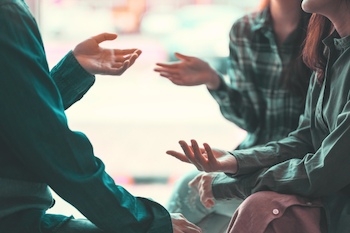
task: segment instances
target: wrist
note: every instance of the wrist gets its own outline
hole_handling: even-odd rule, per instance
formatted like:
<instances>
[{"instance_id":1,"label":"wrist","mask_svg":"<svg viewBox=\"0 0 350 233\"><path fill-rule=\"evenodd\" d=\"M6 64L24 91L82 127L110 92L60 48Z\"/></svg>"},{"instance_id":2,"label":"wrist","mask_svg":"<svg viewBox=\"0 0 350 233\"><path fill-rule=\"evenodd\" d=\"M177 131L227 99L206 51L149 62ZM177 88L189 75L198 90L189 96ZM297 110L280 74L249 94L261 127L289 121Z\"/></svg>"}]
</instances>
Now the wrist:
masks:
<instances>
[{"instance_id":1,"label":"wrist","mask_svg":"<svg viewBox=\"0 0 350 233\"><path fill-rule=\"evenodd\" d=\"M209 80L206 84L207 88L210 90L214 91L218 89L220 85L221 81L221 79L217 72L211 68L210 71L210 76Z\"/></svg>"},{"instance_id":2,"label":"wrist","mask_svg":"<svg viewBox=\"0 0 350 233\"><path fill-rule=\"evenodd\" d=\"M227 173L228 173L233 175L237 173L238 170L237 161L236 157L234 155L230 154L229 161L227 164L228 165L224 171L222 172Z\"/></svg>"}]
</instances>

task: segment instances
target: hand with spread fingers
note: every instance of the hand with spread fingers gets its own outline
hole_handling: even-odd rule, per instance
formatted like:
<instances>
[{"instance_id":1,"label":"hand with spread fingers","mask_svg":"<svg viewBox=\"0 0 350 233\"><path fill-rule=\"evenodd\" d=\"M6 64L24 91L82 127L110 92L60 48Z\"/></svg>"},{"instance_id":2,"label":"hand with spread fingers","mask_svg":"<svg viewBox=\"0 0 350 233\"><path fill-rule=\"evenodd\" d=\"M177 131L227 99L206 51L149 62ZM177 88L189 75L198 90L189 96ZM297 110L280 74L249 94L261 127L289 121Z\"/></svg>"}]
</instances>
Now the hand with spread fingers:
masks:
<instances>
[{"instance_id":1,"label":"hand with spread fingers","mask_svg":"<svg viewBox=\"0 0 350 233\"><path fill-rule=\"evenodd\" d=\"M220 79L216 71L210 67L208 63L198 58L184 55L179 53L175 53L175 56L181 61L168 64L164 63L155 63L158 67L153 70L158 72L161 76L167 78L172 82L177 85L186 86L193 86L205 84L208 89L215 90L219 87L220 83Z\"/></svg>"},{"instance_id":2,"label":"hand with spread fingers","mask_svg":"<svg viewBox=\"0 0 350 233\"><path fill-rule=\"evenodd\" d=\"M141 54L141 50L135 49L108 49L100 47L99 44L105 41L113 40L117 38L117 34L106 33L102 33L86 40L80 43L74 48L73 53L76 58L83 68L88 72L93 75L97 74L108 75L122 75L135 61L139 56Z\"/></svg>"},{"instance_id":3,"label":"hand with spread fingers","mask_svg":"<svg viewBox=\"0 0 350 233\"><path fill-rule=\"evenodd\" d=\"M218 173L215 172L209 173L202 172L189 182L189 186L190 186L196 189L199 193L201 203L208 209L215 205L214 198L212 191L212 180L216 177Z\"/></svg>"},{"instance_id":4,"label":"hand with spread fingers","mask_svg":"<svg viewBox=\"0 0 350 233\"><path fill-rule=\"evenodd\" d=\"M173 233L200 233L202 232L200 228L187 220L182 214L178 213L170 213L171 218L173 227Z\"/></svg>"},{"instance_id":5,"label":"hand with spread fingers","mask_svg":"<svg viewBox=\"0 0 350 233\"><path fill-rule=\"evenodd\" d=\"M217 149L213 149L206 143L204 143L204 149L199 147L195 140L191 140L191 147L184 141L179 142L184 152L184 154L174 151L167 151L166 153L175 157L181 161L194 164L199 171L212 172L220 172L231 173L233 174L237 172L237 161L235 157L229 153L229 152Z\"/></svg>"}]
</instances>

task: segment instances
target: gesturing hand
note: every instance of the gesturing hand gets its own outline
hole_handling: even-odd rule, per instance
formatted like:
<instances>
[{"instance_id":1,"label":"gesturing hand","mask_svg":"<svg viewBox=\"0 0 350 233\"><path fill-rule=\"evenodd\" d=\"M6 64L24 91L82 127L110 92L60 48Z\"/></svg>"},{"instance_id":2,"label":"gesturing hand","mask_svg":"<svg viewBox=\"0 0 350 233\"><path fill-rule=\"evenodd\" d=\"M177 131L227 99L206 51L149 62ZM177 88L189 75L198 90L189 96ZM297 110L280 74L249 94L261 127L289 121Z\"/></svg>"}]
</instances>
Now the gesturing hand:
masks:
<instances>
[{"instance_id":1,"label":"gesturing hand","mask_svg":"<svg viewBox=\"0 0 350 233\"><path fill-rule=\"evenodd\" d=\"M208 144L204 143L204 149L200 149L196 141L191 139L191 147L184 141L179 142L185 154L180 153L175 151L167 151L166 153L171 155L184 162L190 163L194 164L199 171L212 172L220 172L233 173L233 174L237 172L237 162L235 157L229 153L225 151L217 149L212 149Z\"/></svg>"},{"instance_id":2,"label":"gesturing hand","mask_svg":"<svg viewBox=\"0 0 350 233\"><path fill-rule=\"evenodd\" d=\"M201 229L197 226L187 220L182 214L178 213L172 213L170 214L171 218L173 227L173 233L201 233Z\"/></svg>"},{"instance_id":3,"label":"gesturing hand","mask_svg":"<svg viewBox=\"0 0 350 233\"><path fill-rule=\"evenodd\" d=\"M137 49L108 49L102 48L98 45L101 43L108 40L113 40L117 38L117 34L103 33L96 36L90 38L80 43L74 48L73 53L76 58L83 68L91 74L93 75L97 74L110 75L122 75L135 61L141 53L141 51Z\"/></svg>"},{"instance_id":4,"label":"gesturing hand","mask_svg":"<svg viewBox=\"0 0 350 233\"><path fill-rule=\"evenodd\" d=\"M189 182L189 186L193 187L197 189L199 193L201 203L207 208L209 209L213 206L215 205L214 198L211 187L212 181L217 175L219 173L208 173L202 172Z\"/></svg>"},{"instance_id":5,"label":"gesturing hand","mask_svg":"<svg viewBox=\"0 0 350 233\"><path fill-rule=\"evenodd\" d=\"M194 57L186 56L179 53L175 53L176 57L182 61L169 64L163 63L156 63L159 67L155 68L154 71L159 72L160 76L166 77L172 82L177 85L191 86L205 84L210 89L217 89L220 83L220 79L216 71L211 68L208 63L198 58Z\"/></svg>"}]
</instances>

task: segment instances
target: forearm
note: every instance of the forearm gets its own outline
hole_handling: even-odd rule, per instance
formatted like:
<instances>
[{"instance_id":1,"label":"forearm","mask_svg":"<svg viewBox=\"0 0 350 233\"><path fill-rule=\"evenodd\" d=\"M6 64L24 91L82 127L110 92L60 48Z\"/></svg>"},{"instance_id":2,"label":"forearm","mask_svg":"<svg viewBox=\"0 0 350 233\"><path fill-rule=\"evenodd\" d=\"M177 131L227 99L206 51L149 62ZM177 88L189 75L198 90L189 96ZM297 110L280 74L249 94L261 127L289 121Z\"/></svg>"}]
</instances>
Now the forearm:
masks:
<instances>
[{"instance_id":1,"label":"forearm","mask_svg":"<svg viewBox=\"0 0 350 233\"><path fill-rule=\"evenodd\" d=\"M141 232L167 232L171 233L172 229L170 217L167 211L159 204L150 200L140 197L135 197L122 187L115 184L112 178L105 173L103 163L98 159L96 159L97 168L96 172L86 173L83 178L79 177L75 174L68 175L66 171L64 175L58 174L58 177L52 176L49 179L50 186L63 198L74 206L88 218L92 222L107 232L132 232L136 233Z\"/></svg>"},{"instance_id":2,"label":"forearm","mask_svg":"<svg viewBox=\"0 0 350 233\"><path fill-rule=\"evenodd\" d=\"M98 226L109 232L123 231L128 232L156 232L155 228L159 227L162 232L172 232L170 218L165 209L158 204L141 198L134 197L121 187L115 185L112 179L105 173L103 163L94 156L92 146L86 136L81 133L71 131L68 126L60 93L49 72L39 31L24 4L16 4L0 5L0 20L3 32L0 37L0 51L4 51L0 56L0 68L3 72L3 76L0 80L0 109L7 109L1 113L2 121L0 122L1 142L11 153L2 155L4 160L10 155L15 157L19 164L24 167L33 182L38 181L47 184L61 196L68 201ZM72 103L79 92L85 92L81 90L69 95L68 102ZM65 87L62 82L61 92L65 92ZM19 20L10 20L15 18Z\"/></svg>"}]
</instances>

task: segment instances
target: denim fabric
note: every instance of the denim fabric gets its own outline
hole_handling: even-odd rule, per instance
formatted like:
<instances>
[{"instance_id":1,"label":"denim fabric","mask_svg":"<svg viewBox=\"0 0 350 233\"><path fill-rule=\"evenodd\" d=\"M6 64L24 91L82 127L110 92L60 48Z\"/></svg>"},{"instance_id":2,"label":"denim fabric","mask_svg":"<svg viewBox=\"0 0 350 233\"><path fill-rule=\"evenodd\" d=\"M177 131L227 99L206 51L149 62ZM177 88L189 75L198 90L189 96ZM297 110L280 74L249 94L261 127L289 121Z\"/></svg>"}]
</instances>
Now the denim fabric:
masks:
<instances>
[{"instance_id":1,"label":"denim fabric","mask_svg":"<svg viewBox=\"0 0 350 233\"><path fill-rule=\"evenodd\" d=\"M208 209L202 205L200 201L200 197L197 191L190 187L188 183L201 172L197 170L194 170L184 174L175 184L174 188L170 197L166 204L166 208L169 212L174 213L181 213L191 222L198 225L202 229L203 233L217 233L222 232L223 228L225 231L233 214L237 208L242 202L242 200L223 200L219 201L215 200L215 204L212 208Z\"/></svg>"}]
</instances>

